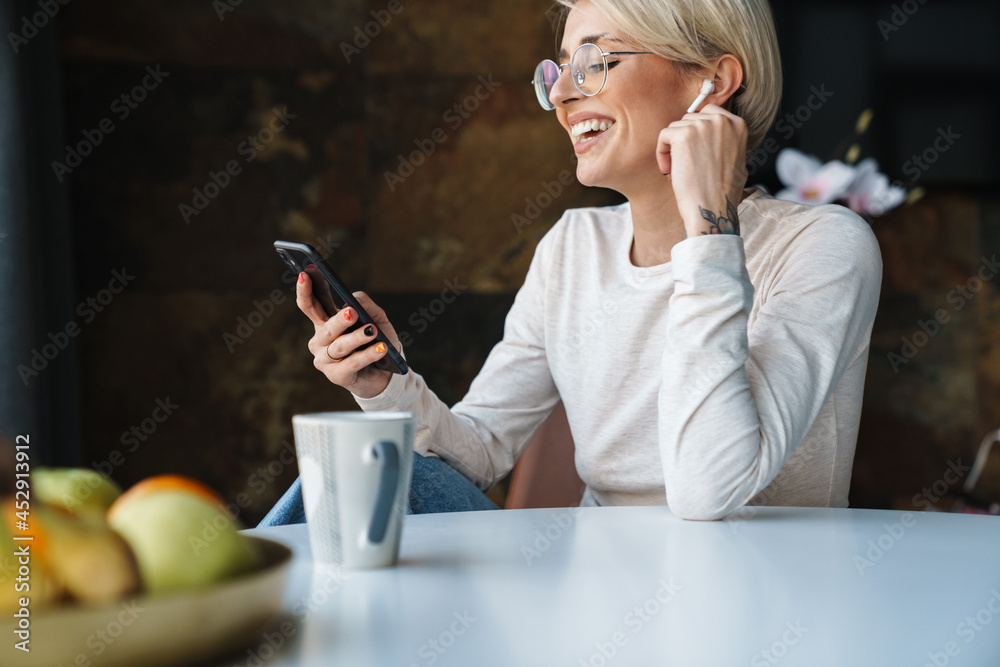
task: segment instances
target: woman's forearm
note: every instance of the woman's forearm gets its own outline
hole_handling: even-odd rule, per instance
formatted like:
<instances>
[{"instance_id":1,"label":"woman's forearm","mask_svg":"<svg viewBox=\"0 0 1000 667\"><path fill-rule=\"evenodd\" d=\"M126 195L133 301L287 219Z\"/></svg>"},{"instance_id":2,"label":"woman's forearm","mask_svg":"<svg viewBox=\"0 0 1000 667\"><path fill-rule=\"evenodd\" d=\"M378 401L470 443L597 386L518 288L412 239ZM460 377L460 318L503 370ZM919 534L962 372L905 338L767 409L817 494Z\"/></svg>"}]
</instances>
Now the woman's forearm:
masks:
<instances>
[{"instance_id":1,"label":"woman's forearm","mask_svg":"<svg viewBox=\"0 0 1000 667\"><path fill-rule=\"evenodd\" d=\"M763 281L768 293L758 296L759 308L748 334L748 319L754 306L754 291L746 272L743 239L729 235L687 239L674 247L675 290L670 302L667 344L663 356L663 379L659 398L660 444L668 504L678 515L695 519L718 519L745 505L771 482L802 441L847 367L866 348L878 299L882 262L871 230L848 224L839 227L835 223L818 225L795 243L772 281Z\"/></svg>"}]
</instances>

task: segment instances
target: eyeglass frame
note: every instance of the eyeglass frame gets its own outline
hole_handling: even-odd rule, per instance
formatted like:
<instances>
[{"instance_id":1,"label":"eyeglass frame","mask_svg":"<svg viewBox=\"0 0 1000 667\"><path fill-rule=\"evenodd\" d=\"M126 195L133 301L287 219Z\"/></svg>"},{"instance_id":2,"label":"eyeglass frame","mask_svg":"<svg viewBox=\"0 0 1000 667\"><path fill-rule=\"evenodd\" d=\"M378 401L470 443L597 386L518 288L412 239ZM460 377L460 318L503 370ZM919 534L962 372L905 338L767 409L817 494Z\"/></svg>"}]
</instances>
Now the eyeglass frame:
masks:
<instances>
[{"instance_id":1,"label":"eyeglass frame","mask_svg":"<svg viewBox=\"0 0 1000 667\"><path fill-rule=\"evenodd\" d=\"M646 54L657 55L653 52L605 52L596 44L589 42L580 45L575 49L573 54L566 63L560 64L550 59L544 59L536 65L535 72L537 73L540 67L546 62L550 62L557 68L558 72L556 79L553 82L553 87L561 75L564 68L572 66L572 61L580 50L585 47L590 47L597 48L601 55L604 67L604 81L598 90L593 93L587 93L581 89L574 78L573 83L574 87L583 95L588 97L597 95L602 92L607 83L609 70L607 60L607 56L616 55L642 55ZM550 101L547 103L551 106L546 106L538 94L538 89L533 78L529 85L535 86L536 97L544 110L552 111L557 107Z\"/></svg>"},{"instance_id":2,"label":"eyeglass frame","mask_svg":"<svg viewBox=\"0 0 1000 667\"><path fill-rule=\"evenodd\" d=\"M609 68L607 62L607 55L643 55L647 54L658 55L654 52L605 52L596 44L589 42L577 47L567 63L560 64L550 59L544 59L536 65L535 72L546 62L552 63L558 69L558 75L553 83L553 87L562 73L563 68L571 66L573 58L582 47L591 46L600 50L604 68L604 80L600 88L594 93L587 93L580 89L574 79L573 84L582 95L589 97L598 95L607 84ZM538 94L538 89L533 78L529 85L535 86L536 98L542 108L548 111L555 110L556 105L549 101L547 107ZM742 82L732 97L737 97L746 91L746 83Z\"/></svg>"}]
</instances>

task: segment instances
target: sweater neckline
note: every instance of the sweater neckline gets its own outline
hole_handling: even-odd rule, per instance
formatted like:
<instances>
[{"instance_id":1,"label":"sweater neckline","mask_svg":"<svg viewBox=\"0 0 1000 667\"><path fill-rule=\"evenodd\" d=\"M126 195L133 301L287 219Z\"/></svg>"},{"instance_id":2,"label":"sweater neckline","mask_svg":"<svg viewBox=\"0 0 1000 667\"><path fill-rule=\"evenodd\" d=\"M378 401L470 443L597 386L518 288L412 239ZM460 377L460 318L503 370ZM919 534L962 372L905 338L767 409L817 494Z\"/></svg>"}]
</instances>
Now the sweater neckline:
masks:
<instances>
[{"instance_id":1,"label":"sweater neckline","mask_svg":"<svg viewBox=\"0 0 1000 667\"><path fill-rule=\"evenodd\" d=\"M618 251L619 257L623 259L627 273L631 278L644 279L672 272L672 260L661 264L645 267L639 267L632 264L630 256L634 237L633 224L630 201L623 204L627 225L627 234L623 234L624 244ZM756 187L746 187L743 192L750 191L738 206L738 210L741 215L749 203L763 195L763 191Z\"/></svg>"}]
</instances>

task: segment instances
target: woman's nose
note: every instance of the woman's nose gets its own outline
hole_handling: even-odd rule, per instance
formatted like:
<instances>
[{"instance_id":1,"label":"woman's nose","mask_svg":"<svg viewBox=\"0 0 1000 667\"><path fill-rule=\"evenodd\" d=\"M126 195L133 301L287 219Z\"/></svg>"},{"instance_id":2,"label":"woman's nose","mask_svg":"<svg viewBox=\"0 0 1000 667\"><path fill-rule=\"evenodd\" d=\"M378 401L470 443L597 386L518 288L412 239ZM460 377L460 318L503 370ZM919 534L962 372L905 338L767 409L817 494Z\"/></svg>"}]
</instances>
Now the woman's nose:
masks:
<instances>
[{"instance_id":1,"label":"woman's nose","mask_svg":"<svg viewBox=\"0 0 1000 667\"><path fill-rule=\"evenodd\" d=\"M555 82L550 93L550 102L557 106L565 106L565 104L576 99L580 96L580 91L572 84L572 74L571 67L567 66L561 68L560 73Z\"/></svg>"}]
</instances>

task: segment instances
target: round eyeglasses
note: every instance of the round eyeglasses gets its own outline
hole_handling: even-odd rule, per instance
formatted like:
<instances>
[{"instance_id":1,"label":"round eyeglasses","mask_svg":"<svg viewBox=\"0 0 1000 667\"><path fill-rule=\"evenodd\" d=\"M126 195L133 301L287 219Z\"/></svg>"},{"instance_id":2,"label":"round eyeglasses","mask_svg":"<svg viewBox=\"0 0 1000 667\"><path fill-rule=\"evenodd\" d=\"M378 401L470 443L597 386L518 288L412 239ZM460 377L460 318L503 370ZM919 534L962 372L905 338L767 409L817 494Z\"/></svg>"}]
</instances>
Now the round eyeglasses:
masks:
<instances>
[{"instance_id":1,"label":"round eyeglasses","mask_svg":"<svg viewBox=\"0 0 1000 667\"><path fill-rule=\"evenodd\" d=\"M594 96L602 91L607 82L609 68L615 66L617 62L608 63L607 56L654 54L650 52L603 52L600 47L592 43L584 43L576 49L569 63L561 65L549 59L541 61L535 69L533 84L539 104L546 110L555 110L555 105L551 99L551 92L563 68L569 66L573 83L579 92L585 96Z\"/></svg>"}]
</instances>

